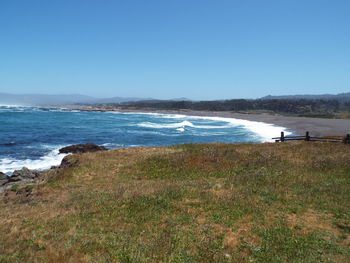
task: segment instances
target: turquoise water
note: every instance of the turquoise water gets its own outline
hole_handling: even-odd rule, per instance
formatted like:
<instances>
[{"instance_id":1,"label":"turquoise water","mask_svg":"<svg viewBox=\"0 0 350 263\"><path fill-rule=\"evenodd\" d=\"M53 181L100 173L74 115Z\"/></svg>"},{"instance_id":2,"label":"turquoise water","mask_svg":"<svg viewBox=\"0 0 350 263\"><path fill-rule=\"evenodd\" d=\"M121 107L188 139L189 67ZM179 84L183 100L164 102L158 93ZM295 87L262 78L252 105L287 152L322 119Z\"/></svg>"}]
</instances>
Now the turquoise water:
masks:
<instances>
[{"instance_id":1,"label":"turquoise water","mask_svg":"<svg viewBox=\"0 0 350 263\"><path fill-rule=\"evenodd\" d=\"M28 107L0 106L0 171L9 173L24 166L33 169L46 169L53 165L58 165L64 156L58 153L58 149L67 145L83 143L94 143L111 149L125 147L170 145L186 143L199 143L222 142L226 143L247 142L259 142L268 141L272 137L278 135L282 128L266 124L241 120L215 117L199 117L178 115L143 113L97 112L86 112Z\"/></svg>"}]
</instances>

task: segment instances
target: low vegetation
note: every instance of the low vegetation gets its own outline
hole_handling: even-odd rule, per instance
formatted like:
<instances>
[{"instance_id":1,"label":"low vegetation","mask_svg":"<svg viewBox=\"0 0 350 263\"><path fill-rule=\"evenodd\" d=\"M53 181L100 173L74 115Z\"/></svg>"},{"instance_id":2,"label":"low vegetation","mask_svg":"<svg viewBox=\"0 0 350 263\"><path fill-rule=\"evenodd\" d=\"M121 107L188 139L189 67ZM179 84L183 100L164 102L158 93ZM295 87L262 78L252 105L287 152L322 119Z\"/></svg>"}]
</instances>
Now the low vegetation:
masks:
<instances>
[{"instance_id":1,"label":"low vegetation","mask_svg":"<svg viewBox=\"0 0 350 263\"><path fill-rule=\"evenodd\" d=\"M73 166L50 171L46 176L46 182L41 184L14 188L5 193L0 199L0 262L210 262L350 262L350 147L344 144L295 142L290 143L181 145L171 147L122 149L102 152L71 155L69 159Z\"/></svg>"}]
</instances>

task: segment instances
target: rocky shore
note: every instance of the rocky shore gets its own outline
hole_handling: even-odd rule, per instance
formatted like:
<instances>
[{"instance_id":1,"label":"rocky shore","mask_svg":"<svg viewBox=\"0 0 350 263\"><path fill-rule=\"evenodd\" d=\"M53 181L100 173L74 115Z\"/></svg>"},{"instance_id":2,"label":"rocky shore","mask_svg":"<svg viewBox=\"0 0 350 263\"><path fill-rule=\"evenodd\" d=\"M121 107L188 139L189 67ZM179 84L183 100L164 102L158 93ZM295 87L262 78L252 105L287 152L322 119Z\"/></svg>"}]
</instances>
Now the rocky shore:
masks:
<instances>
[{"instance_id":1,"label":"rocky shore","mask_svg":"<svg viewBox=\"0 0 350 263\"><path fill-rule=\"evenodd\" d=\"M25 167L22 168L22 169L14 171L11 176L7 176L7 175L1 172L0 173L0 192L2 192L5 190L10 188L15 185L21 184L25 184L34 182L36 178L38 178L43 172L44 171L31 170Z\"/></svg>"},{"instance_id":2,"label":"rocky shore","mask_svg":"<svg viewBox=\"0 0 350 263\"><path fill-rule=\"evenodd\" d=\"M22 169L14 171L11 176L9 176L0 171L0 193L4 192L5 190L10 189L16 185L20 185L35 184L40 183L42 178L47 172L47 171L32 170L27 168L28 167L23 167ZM90 152L103 151L108 150L104 147L93 144L76 144L78 145L73 145L62 148L58 151L61 153L65 153L74 154ZM53 166L50 170L60 169L68 166L72 166L75 164L70 161L67 155L62 161L59 166Z\"/></svg>"}]
</instances>

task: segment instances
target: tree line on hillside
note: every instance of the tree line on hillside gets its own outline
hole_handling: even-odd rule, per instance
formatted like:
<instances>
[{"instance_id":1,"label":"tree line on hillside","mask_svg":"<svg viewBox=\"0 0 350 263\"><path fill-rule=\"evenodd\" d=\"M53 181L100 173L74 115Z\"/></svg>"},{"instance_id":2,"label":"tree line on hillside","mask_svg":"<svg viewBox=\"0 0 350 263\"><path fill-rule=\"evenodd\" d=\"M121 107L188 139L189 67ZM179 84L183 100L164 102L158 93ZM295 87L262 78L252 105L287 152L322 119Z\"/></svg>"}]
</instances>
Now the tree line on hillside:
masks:
<instances>
[{"instance_id":1,"label":"tree line on hillside","mask_svg":"<svg viewBox=\"0 0 350 263\"><path fill-rule=\"evenodd\" d=\"M350 92L346 92L348 93L330 94L308 95L291 95L273 96L269 95L261 98L262 99L270 99L268 100L275 99L283 99L298 100L302 99L309 100L336 100L342 102L350 102Z\"/></svg>"},{"instance_id":2,"label":"tree line on hillside","mask_svg":"<svg viewBox=\"0 0 350 263\"><path fill-rule=\"evenodd\" d=\"M236 112L241 111L269 111L286 114L331 114L341 112L350 112L350 102L341 102L337 100L308 100L302 99L298 100L292 99L273 99L269 100L259 99L255 100L233 99L234 100L214 101L161 101L163 100L155 101L140 101L123 103L122 106L130 106L140 108L147 108L167 110L177 110L182 109L208 111L232 111Z\"/></svg>"}]
</instances>

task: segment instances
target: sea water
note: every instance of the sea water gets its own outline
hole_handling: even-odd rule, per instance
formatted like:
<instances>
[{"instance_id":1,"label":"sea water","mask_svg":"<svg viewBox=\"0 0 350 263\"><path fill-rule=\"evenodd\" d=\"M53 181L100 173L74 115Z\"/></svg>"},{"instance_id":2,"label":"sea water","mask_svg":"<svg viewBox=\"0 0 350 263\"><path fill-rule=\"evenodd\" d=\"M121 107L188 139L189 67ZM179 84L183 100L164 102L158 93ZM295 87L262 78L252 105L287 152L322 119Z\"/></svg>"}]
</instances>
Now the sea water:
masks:
<instances>
[{"instance_id":1,"label":"sea water","mask_svg":"<svg viewBox=\"0 0 350 263\"><path fill-rule=\"evenodd\" d=\"M206 143L219 142L228 143L251 142L268 142L273 137L277 137L285 128L263 123L230 118L189 116L174 114L144 113L134 112L86 112L82 111L47 108L12 106L0 106L0 172L9 173L24 166L33 169L47 169L55 165L59 165L65 155L58 152L60 148L68 145L84 143L93 143L104 146L109 149L118 148L144 146L157 146L190 143Z\"/></svg>"}]
</instances>

